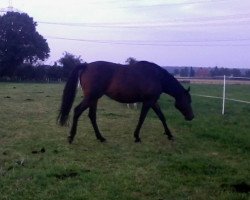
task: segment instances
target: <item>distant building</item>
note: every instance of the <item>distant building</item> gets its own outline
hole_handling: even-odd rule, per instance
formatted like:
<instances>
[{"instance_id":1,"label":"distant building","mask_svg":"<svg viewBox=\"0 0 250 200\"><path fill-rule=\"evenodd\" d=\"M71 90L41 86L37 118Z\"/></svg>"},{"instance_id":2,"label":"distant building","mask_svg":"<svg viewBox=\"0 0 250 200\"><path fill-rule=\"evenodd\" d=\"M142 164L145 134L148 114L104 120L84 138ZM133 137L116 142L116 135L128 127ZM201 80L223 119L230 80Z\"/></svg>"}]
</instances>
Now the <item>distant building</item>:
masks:
<instances>
[{"instance_id":1,"label":"distant building","mask_svg":"<svg viewBox=\"0 0 250 200\"><path fill-rule=\"evenodd\" d=\"M197 69L195 75L195 77L202 78L206 78L211 77L210 72L210 68L207 68L201 67Z\"/></svg>"}]
</instances>

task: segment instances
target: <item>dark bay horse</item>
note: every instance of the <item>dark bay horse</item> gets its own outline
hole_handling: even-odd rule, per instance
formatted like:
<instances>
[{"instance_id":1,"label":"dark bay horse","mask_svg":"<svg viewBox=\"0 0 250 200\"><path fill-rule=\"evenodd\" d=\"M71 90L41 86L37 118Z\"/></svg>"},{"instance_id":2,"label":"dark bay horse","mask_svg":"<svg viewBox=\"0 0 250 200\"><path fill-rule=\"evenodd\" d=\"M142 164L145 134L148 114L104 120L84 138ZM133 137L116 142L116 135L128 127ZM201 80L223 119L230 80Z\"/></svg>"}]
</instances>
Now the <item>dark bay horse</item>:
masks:
<instances>
[{"instance_id":1,"label":"dark bay horse","mask_svg":"<svg viewBox=\"0 0 250 200\"><path fill-rule=\"evenodd\" d=\"M140 142L139 132L146 116L150 108L152 108L161 121L163 125L166 134L170 140L174 138L173 137L168 127L164 116L157 102L157 101L162 93L166 93L175 98L175 107L182 113L186 120L192 120L194 116L191 105L191 97L189 93L189 89L187 90L170 74L165 70L156 64L144 61L137 62L131 66L101 61L77 65L72 72L66 84L63 92L61 108L58 118L60 125L65 125L75 97L78 81L80 78L80 83L84 93L84 99L79 105L75 107L72 126L68 140L71 144L76 133L78 119L83 112L89 107L89 113L88 115L93 126L97 139L103 142L105 139L100 132L96 120L96 112L98 99L105 95L121 103L129 103L142 102L142 108L137 126L134 132L135 142Z\"/></svg>"}]
</instances>

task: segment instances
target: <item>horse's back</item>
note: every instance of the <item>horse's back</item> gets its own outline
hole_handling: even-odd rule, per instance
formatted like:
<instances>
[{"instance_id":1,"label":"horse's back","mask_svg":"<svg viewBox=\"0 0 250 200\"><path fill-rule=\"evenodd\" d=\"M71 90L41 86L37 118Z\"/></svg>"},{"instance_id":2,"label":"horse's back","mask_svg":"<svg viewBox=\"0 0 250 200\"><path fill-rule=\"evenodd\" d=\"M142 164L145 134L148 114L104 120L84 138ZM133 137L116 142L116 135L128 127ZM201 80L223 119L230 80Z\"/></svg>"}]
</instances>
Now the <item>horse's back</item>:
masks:
<instances>
[{"instance_id":1,"label":"horse's back","mask_svg":"<svg viewBox=\"0 0 250 200\"><path fill-rule=\"evenodd\" d=\"M143 101L148 98L157 97L159 96L162 90L160 81L159 80L159 71L156 65L145 61L139 62L131 66L118 64L102 61L96 61L98 62L89 63L86 69L81 76L81 84L84 90L85 95L89 96L93 96L94 98L98 98L105 94L111 98L120 102L126 103Z\"/></svg>"},{"instance_id":2,"label":"horse's back","mask_svg":"<svg viewBox=\"0 0 250 200\"><path fill-rule=\"evenodd\" d=\"M127 66L120 70L116 71L108 88L106 92L108 96L118 101L126 103L141 102L154 97L157 99L161 92L162 92L161 83L159 80L157 69L148 62L139 62L131 66Z\"/></svg>"}]
</instances>

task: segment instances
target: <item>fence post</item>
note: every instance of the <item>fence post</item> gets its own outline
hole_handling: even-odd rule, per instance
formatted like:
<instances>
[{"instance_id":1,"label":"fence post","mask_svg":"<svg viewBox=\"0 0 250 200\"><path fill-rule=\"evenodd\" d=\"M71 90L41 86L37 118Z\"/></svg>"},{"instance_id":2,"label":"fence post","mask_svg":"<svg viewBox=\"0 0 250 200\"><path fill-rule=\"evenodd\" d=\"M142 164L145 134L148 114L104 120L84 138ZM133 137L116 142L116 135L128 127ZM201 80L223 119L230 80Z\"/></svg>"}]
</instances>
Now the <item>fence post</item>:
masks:
<instances>
[{"instance_id":1,"label":"fence post","mask_svg":"<svg viewBox=\"0 0 250 200\"><path fill-rule=\"evenodd\" d=\"M224 115L225 109L225 94L226 80L226 76L224 75L223 89L223 96L222 109L222 115Z\"/></svg>"}]
</instances>

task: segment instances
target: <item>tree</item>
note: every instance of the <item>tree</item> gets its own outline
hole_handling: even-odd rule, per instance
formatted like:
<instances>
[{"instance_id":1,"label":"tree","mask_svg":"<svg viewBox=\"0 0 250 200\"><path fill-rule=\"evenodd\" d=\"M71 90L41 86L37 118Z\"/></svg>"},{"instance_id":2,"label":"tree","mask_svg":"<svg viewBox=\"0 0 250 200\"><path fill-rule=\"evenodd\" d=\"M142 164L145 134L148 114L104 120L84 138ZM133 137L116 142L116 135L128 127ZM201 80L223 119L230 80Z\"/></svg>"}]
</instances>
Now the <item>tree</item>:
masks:
<instances>
[{"instance_id":1,"label":"tree","mask_svg":"<svg viewBox=\"0 0 250 200\"><path fill-rule=\"evenodd\" d=\"M62 78L62 67L58 66L56 62L55 61L54 65L47 68L47 76L50 80L57 81Z\"/></svg>"},{"instance_id":2,"label":"tree","mask_svg":"<svg viewBox=\"0 0 250 200\"><path fill-rule=\"evenodd\" d=\"M34 74L33 79L37 81L45 81L47 77L47 67L44 65L40 65L32 68L34 68Z\"/></svg>"},{"instance_id":3,"label":"tree","mask_svg":"<svg viewBox=\"0 0 250 200\"><path fill-rule=\"evenodd\" d=\"M195 75L195 69L194 71L193 67L191 67L190 70L189 76L192 77L196 76Z\"/></svg>"},{"instance_id":4,"label":"tree","mask_svg":"<svg viewBox=\"0 0 250 200\"><path fill-rule=\"evenodd\" d=\"M63 69L62 68L63 78L66 79L67 79L74 67L82 62L81 56L76 56L70 53L66 52L64 53L62 58L60 58L58 62L62 65Z\"/></svg>"},{"instance_id":5,"label":"tree","mask_svg":"<svg viewBox=\"0 0 250 200\"><path fill-rule=\"evenodd\" d=\"M174 76L179 75L180 74L180 70L176 68L175 70L174 68Z\"/></svg>"},{"instance_id":6,"label":"tree","mask_svg":"<svg viewBox=\"0 0 250 200\"><path fill-rule=\"evenodd\" d=\"M136 63L137 62L138 62L134 57L131 57L127 58L128 59L124 62L127 63L128 65L132 65Z\"/></svg>"},{"instance_id":7,"label":"tree","mask_svg":"<svg viewBox=\"0 0 250 200\"><path fill-rule=\"evenodd\" d=\"M221 74L219 68L217 66L215 67L214 68L210 70L210 75L213 77L222 75Z\"/></svg>"},{"instance_id":8,"label":"tree","mask_svg":"<svg viewBox=\"0 0 250 200\"><path fill-rule=\"evenodd\" d=\"M35 73L34 67L30 64L29 63L25 63L19 66L18 67L15 72L16 77L21 80L30 80L34 79Z\"/></svg>"},{"instance_id":9,"label":"tree","mask_svg":"<svg viewBox=\"0 0 250 200\"><path fill-rule=\"evenodd\" d=\"M231 71L231 75L233 75L235 77L240 77L241 76L241 72L240 69L233 68Z\"/></svg>"},{"instance_id":10,"label":"tree","mask_svg":"<svg viewBox=\"0 0 250 200\"><path fill-rule=\"evenodd\" d=\"M189 76L189 72L188 67L184 67L186 68L182 68L180 71L180 76L183 77L188 77Z\"/></svg>"},{"instance_id":11,"label":"tree","mask_svg":"<svg viewBox=\"0 0 250 200\"><path fill-rule=\"evenodd\" d=\"M245 72L245 76L250 78L250 70L248 70Z\"/></svg>"},{"instance_id":12,"label":"tree","mask_svg":"<svg viewBox=\"0 0 250 200\"><path fill-rule=\"evenodd\" d=\"M50 56L49 55L50 50L48 45L46 41L36 30L37 23L32 20L34 19L30 17L25 13L11 12L7 12L6 14L0 17L0 76L13 76L14 73L18 66L24 63L34 63L41 59L43 61Z\"/></svg>"}]
</instances>

